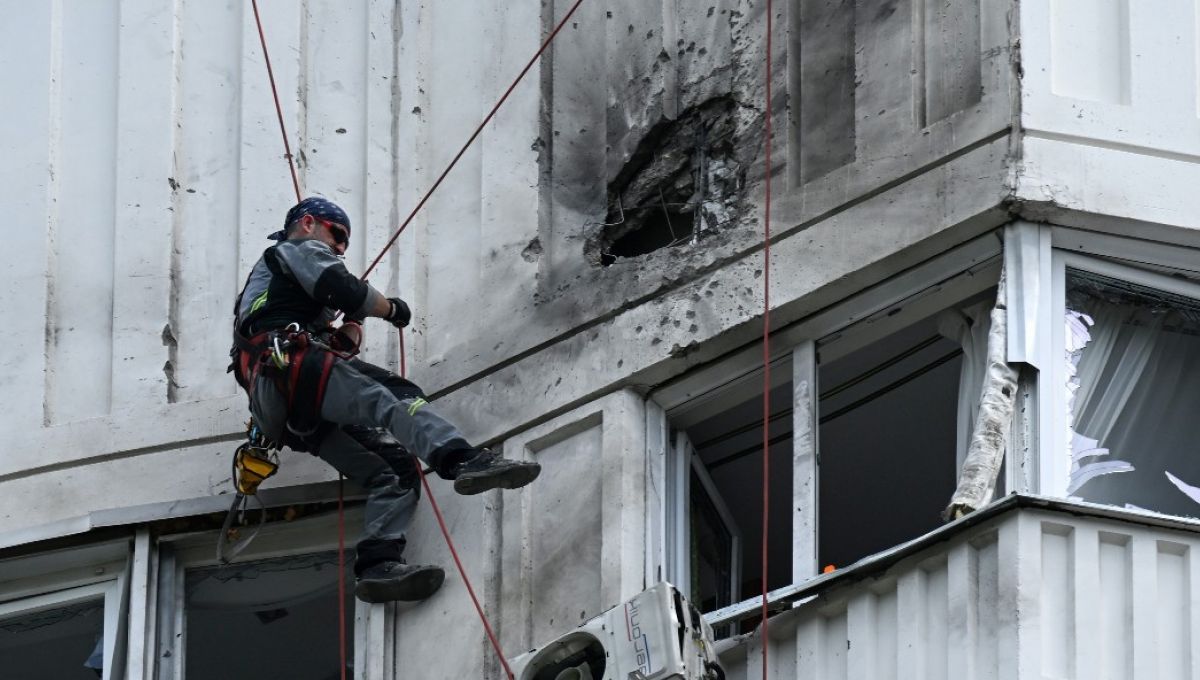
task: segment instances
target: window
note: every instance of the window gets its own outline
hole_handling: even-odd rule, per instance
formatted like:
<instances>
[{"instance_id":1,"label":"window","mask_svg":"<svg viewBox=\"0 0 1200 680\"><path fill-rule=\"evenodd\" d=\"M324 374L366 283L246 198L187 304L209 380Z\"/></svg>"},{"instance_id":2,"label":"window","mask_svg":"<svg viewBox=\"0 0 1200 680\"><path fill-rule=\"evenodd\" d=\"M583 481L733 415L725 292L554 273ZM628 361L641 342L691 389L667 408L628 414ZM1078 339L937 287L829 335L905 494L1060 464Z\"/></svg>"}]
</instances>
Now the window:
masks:
<instances>
[{"instance_id":1,"label":"window","mask_svg":"<svg viewBox=\"0 0 1200 680\"><path fill-rule=\"evenodd\" d=\"M1052 397L1057 391L1063 426L1053 449L1068 468L1065 494L1094 502L1187 516L1200 516L1200 460L1193 454L1195 413L1200 409L1200 286L1178 277L1171 277L1101 260L1062 254L1062 345L1050 387Z\"/></svg>"},{"instance_id":2,"label":"window","mask_svg":"<svg viewBox=\"0 0 1200 680\"><path fill-rule=\"evenodd\" d=\"M124 602L128 587L127 567L130 551L129 541L120 540L109 543L80 546L0 561L0 676L7 678L40 678L87 679L121 677L125 651L118 644L126 632Z\"/></svg>"},{"instance_id":3,"label":"window","mask_svg":"<svg viewBox=\"0 0 1200 680\"><path fill-rule=\"evenodd\" d=\"M814 577L825 564L840 568L936 529L953 491L979 401L1000 263L999 241L991 235L964 245L775 333L772 346L780 352L772 363L772 405L767 434L771 459L767 590L776 590ZM656 390L651 397L664 411L650 408L651 486L655 486L654 450L665 451L663 533L650 529L652 562L655 536L663 535L662 576L680 586L714 623L719 636L736 633L741 622L756 626L762 588L761 536L763 435L761 346L751 346Z\"/></svg>"},{"instance_id":4,"label":"window","mask_svg":"<svg viewBox=\"0 0 1200 680\"><path fill-rule=\"evenodd\" d=\"M160 679L217 678L255 680L266 677L323 680L340 677L338 575L336 514L327 513L288 522L268 523L233 564L219 565L214 561L215 531L162 538L159 543L158 614L157 639ZM346 555L346 617L347 677L354 675L353 660L356 621L365 620L353 595L352 546ZM360 521L361 508L349 508L345 520L349 527Z\"/></svg>"},{"instance_id":5,"label":"window","mask_svg":"<svg viewBox=\"0 0 1200 680\"><path fill-rule=\"evenodd\" d=\"M953 492L980 392L989 324L987 319L995 300L994 288L966 302L923 319L864 346L845 351L835 345L820 346L819 391L819 565L838 568L931 531L942 524L940 516Z\"/></svg>"},{"instance_id":6,"label":"window","mask_svg":"<svg viewBox=\"0 0 1200 680\"><path fill-rule=\"evenodd\" d=\"M270 677L322 680L339 676L338 617L338 553L322 552L187 570L185 578L185 677L248 680ZM353 575L348 575L346 605L348 628L353 624ZM346 643L352 644L352 631Z\"/></svg>"},{"instance_id":7,"label":"window","mask_svg":"<svg viewBox=\"0 0 1200 680\"><path fill-rule=\"evenodd\" d=\"M689 599L702 611L712 611L761 593L762 459L762 401L759 395L693 422L692 418L680 418L676 424L687 426L676 435L674 454L675 476L681 504L686 503L687 510L676 515L682 540L678 544L683 563L677 577ZM772 533L791 537L791 395L790 382L773 389L772 399L776 413L770 424L772 467L770 522ZM783 587L791 582L791 539L770 543L768 558L769 588Z\"/></svg>"},{"instance_id":8,"label":"window","mask_svg":"<svg viewBox=\"0 0 1200 680\"><path fill-rule=\"evenodd\" d=\"M116 604L109 595L116 592L114 581L55 592L0 605L0 664L6 678L60 678L64 680L110 677L115 637Z\"/></svg>"}]
</instances>

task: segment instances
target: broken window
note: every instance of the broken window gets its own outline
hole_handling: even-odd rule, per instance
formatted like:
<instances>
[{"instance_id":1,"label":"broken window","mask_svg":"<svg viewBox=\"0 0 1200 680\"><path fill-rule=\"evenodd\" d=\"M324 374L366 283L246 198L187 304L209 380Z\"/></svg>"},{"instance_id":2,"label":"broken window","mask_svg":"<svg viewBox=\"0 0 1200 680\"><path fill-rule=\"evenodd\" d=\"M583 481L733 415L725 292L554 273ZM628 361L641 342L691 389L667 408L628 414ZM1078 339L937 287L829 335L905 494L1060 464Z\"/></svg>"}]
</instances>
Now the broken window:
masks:
<instances>
[{"instance_id":1,"label":"broken window","mask_svg":"<svg viewBox=\"0 0 1200 680\"><path fill-rule=\"evenodd\" d=\"M1107 275L1076 269L1067 269L1065 292L1065 345L1062 357L1066 383L1060 387L1065 395L1068 426L1067 450L1071 466L1067 494L1090 501L1188 516L1200 516L1200 457L1193 455L1195 414L1200 412L1200 299ZM1180 291L1191 286L1176 281L1170 287ZM1153 282L1152 274L1138 277Z\"/></svg>"},{"instance_id":2,"label":"broken window","mask_svg":"<svg viewBox=\"0 0 1200 680\"><path fill-rule=\"evenodd\" d=\"M334 551L187 570L185 580L186 677L249 680L272 677L319 680L339 677L338 615L338 554ZM354 601L348 590L345 602L347 614L347 649L353 648ZM347 574L347 584L353 584L353 575ZM347 667L347 676L353 675L353 669Z\"/></svg>"},{"instance_id":3,"label":"broken window","mask_svg":"<svg viewBox=\"0 0 1200 680\"><path fill-rule=\"evenodd\" d=\"M115 637L115 613L106 620L106 596L116 588L109 584L99 584L46 594L0 605L0 674L7 678L43 678L91 680L109 676L111 669L112 642Z\"/></svg>"},{"instance_id":4,"label":"broken window","mask_svg":"<svg viewBox=\"0 0 1200 680\"><path fill-rule=\"evenodd\" d=\"M840 568L933 530L942 524L940 515L955 488L957 471L963 460L979 399L986 357L989 315L995 300L995 289L859 347L822 347L819 371L818 424L819 455L818 558L820 566Z\"/></svg>"}]
</instances>

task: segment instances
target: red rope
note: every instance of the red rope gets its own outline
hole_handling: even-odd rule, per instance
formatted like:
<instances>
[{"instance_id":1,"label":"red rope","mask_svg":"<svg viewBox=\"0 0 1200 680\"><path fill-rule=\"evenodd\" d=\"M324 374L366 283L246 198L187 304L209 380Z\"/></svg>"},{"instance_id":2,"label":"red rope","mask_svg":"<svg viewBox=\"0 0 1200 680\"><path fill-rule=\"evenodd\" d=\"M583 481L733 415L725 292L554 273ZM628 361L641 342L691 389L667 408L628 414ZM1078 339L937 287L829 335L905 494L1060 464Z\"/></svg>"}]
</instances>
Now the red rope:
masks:
<instances>
[{"instance_id":1,"label":"red rope","mask_svg":"<svg viewBox=\"0 0 1200 680\"><path fill-rule=\"evenodd\" d=\"M346 680L346 497L344 477L338 474L337 479L337 650L341 663L341 680ZM288 127L283 121L283 109L280 105L280 94L275 84L275 71L271 67L271 55L266 46L266 35L263 29L263 17L258 11L258 0L249 0L254 10L254 24L258 29L258 41L263 47L263 60L266 65L266 78L271 82L271 97L275 102L275 115L280 123L280 135L283 139L283 156L288 162L288 169L292 175L292 187L296 194L296 204L303 198L300 192L300 182L292 155L292 144L288 144Z\"/></svg>"},{"instance_id":2,"label":"red rope","mask_svg":"<svg viewBox=\"0 0 1200 680\"><path fill-rule=\"evenodd\" d=\"M285 149L285 155L290 171L297 202L302 201L302 196L287 134L272 68L269 56L265 37L258 7L257 0L252 0L252 5L270 83L272 94Z\"/></svg>"},{"instance_id":3,"label":"red rope","mask_svg":"<svg viewBox=\"0 0 1200 680\"><path fill-rule=\"evenodd\" d=\"M765 130L765 179L763 292L764 296L763 327L763 410L762 523L761 550L762 568L762 680L768 679L768 539L770 454L769 427L771 409L770 394L771 384L770 361L770 239L772 116L772 35L773 31L772 0L766 0L767 22L766 33Z\"/></svg>"},{"instance_id":4,"label":"red rope","mask_svg":"<svg viewBox=\"0 0 1200 680\"><path fill-rule=\"evenodd\" d=\"M446 542L458 571L462 579L473 604L483 624L488 639L494 649L509 680L514 680L515 676L504 656L499 643L477 597L464 568L446 525L443 516L435 499L420 461L414 457L414 463L418 471L426 495L429 499L440 529Z\"/></svg>"},{"instance_id":5,"label":"red rope","mask_svg":"<svg viewBox=\"0 0 1200 680\"><path fill-rule=\"evenodd\" d=\"M339 473L338 518L338 592L339 614L339 651L341 664L340 671L340 680L346 680L347 656L346 621L345 603L346 599L345 554L344 492L344 476Z\"/></svg>"},{"instance_id":6,"label":"red rope","mask_svg":"<svg viewBox=\"0 0 1200 680\"><path fill-rule=\"evenodd\" d=\"M577 0L574 4L558 23L541 45L538 50L529 61L461 148L427 191L362 275L363 279L367 277L430 198L467 150L474 142L517 86L545 51L584 0Z\"/></svg>"}]
</instances>

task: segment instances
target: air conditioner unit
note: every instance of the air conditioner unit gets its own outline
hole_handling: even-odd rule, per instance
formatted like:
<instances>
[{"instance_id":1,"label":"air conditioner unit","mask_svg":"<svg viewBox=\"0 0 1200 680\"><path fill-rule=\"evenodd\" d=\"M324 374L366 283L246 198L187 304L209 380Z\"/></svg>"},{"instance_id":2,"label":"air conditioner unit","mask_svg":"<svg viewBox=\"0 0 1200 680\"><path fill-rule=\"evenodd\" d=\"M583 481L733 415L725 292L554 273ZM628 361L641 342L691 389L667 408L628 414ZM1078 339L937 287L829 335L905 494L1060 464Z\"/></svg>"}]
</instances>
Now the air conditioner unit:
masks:
<instances>
[{"instance_id":1,"label":"air conditioner unit","mask_svg":"<svg viewBox=\"0 0 1200 680\"><path fill-rule=\"evenodd\" d=\"M512 666L516 680L724 680L725 676L714 651L711 628L675 587L663 581L624 603L597 616L572 631L513 660Z\"/></svg>"}]
</instances>

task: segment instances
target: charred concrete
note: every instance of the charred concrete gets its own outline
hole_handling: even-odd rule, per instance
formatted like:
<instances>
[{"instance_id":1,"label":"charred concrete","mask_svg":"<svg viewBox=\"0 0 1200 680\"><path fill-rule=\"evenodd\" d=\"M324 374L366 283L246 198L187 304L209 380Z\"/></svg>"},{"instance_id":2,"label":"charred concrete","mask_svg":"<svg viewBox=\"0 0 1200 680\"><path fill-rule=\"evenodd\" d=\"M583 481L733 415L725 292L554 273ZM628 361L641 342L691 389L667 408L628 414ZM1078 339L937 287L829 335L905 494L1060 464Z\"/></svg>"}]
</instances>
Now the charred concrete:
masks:
<instances>
[{"instance_id":1,"label":"charred concrete","mask_svg":"<svg viewBox=\"0 0 1200 680\"><path fill-rule=\"evenodd\" d=\"M620 258L637 257L663 248L695 243L735 220L745 184L745 162L736 155L739 105L732 97L723 94L686 109L673 119L664 119L647 131L626 163L608 185L608 212L603 224L588 238L585 248L589 262L606 266Z\"/></svg>"}]
</instances>

